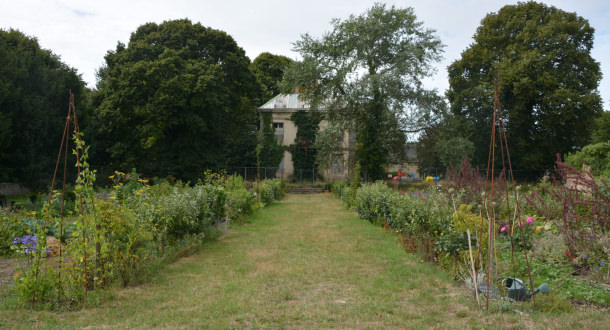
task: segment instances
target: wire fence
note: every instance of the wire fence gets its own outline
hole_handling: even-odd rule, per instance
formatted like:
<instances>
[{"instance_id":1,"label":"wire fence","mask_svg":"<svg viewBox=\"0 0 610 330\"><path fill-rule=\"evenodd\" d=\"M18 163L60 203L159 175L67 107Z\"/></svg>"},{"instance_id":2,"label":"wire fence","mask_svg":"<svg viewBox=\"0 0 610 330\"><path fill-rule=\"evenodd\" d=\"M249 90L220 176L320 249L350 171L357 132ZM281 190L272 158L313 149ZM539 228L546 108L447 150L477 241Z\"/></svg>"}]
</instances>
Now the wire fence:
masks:
<instances>
[{"instance_id":1,"label":"wire fence","mask_svg":"<svg viewBox=\"0 0 610 330\"><path fill-rule=\"evenodd\" d=\"M319 169L315 168L311 169L294 169L290 174L284 168L276 167L230 167L226 168L219 168L218 171L223 171L228 175L239 175L246 181L252 182L258 180L260 175L260 180L277 178L281 179L285 179L292 183L298 184L302 186L314 186L320 184L323 180L321 175Z\"/></svg>"}]
</instances>

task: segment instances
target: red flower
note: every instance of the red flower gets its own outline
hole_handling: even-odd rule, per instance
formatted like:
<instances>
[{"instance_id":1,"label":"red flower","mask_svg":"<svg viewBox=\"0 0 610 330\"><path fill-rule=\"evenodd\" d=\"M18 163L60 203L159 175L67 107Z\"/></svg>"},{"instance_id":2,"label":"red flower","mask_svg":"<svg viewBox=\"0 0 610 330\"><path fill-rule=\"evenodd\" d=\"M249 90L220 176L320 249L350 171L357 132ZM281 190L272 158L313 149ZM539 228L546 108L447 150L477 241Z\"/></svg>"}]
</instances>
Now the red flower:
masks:
<instances>
[{"instance_id":1,"label":"red flower","mask_svg":"<svg viewBox=\"0 0 610 330\"><path fill-rule=\"evenodd\" d=\"M566 249L565 251L565 255L571 259L569 260L573 260L574 258L571 254L569 250L570 249Z\"/></svg>"}]
</instances>

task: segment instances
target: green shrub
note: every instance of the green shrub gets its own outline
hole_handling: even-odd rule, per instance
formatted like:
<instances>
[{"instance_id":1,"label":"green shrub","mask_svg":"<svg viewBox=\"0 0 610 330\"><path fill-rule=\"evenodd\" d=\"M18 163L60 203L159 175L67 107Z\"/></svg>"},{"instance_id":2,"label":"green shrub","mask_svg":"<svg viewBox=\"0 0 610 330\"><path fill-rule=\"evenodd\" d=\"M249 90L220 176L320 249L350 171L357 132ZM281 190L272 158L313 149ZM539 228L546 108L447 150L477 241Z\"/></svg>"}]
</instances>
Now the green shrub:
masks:
<instances>
[{"instance_id":1,"label":"green shrub","mask_svg":"<svg viewBox=\"0 0 610 330\"><path fill-rule=\"evenodd\" d=\"M587 145L580 150L574 153L569 153L565 158L565 163L577 169L581 169L582 165L585 164L590 166L590 170L593 175L603 175L610 176L610 141Z\"/></svg>"},{"instance_id":2,"label":"green shrub","mask_svg":"<svg viewBox=\"0 0 610 330\"><path fill-rule=\"evenodd\" d=\"M253 192L249 191L245 188L236 189L227 191L227 197L226 201L227 205L227 212L229 213L229 217L232 221L236 221L240 220L243 215L251 214L253 212L256 202L256 197Z\"/></svg>"},{"instance_id":3,"label":"green shrub","mask_svg":"<svg viewBox=\"0 0 610 330\"><path fill-rule=\"evenodd\" d=\"M331 189L334 195L338 197L341 197L344 191L344 190L347 186L348 185L346 181L333 181L331 185Z\"/></svg>"},{"instance_id":4,"label":"green shrub","mask_svg":"<svg viewBox=\"0 0 610 330\"><path fill-rule=\"evenodd\" d=\"M367 220L375 224L382 224L384 220L384 216L389 212L389 205L388 203L390 196L393 192L383 181L378 181L374 183L366 183L361 186L356 197L356 205L360 218Z\"/></svg>"},{"instance_id":5,"label":"green shrub","mask_svg":"<svg viewBox=\"0 0 610 330\"><path fill-rule=\"evenodd\" d=\"M268 179L262 181L258 183L255 183L253 188L257 194L260 194L260 200L262 204L267 204L273 201L282 197L283 195L283 182L278 179Z\"/></svg>"},{"instance_id":6,"label":"green shrub","mask_svg":"<svg viewBox=\"0 0 610 330\"><path fill-rule=\"evenodd\" d=\"M0 208L0 255L8 255L12 254L10 247L14 239L18 237L21 237L27 234L27 227L24 222L9 214L4 213Z\"/></svg>"}]
</instances>

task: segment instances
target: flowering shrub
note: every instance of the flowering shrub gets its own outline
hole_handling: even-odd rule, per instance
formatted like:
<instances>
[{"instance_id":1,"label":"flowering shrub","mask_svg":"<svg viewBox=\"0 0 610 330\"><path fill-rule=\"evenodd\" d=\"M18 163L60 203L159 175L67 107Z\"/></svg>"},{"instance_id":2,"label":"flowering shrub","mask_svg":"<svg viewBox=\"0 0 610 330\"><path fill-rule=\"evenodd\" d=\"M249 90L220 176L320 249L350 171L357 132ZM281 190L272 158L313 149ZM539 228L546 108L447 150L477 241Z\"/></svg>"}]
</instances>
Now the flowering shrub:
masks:
<instances>
[{"instance_id":1,"label":"flowering shrub","mask_svg":"<svg viewBox=\"0 0 610 330\"><path fill-rule=\"evenodd\" d=\"M36 252L37 241L37 237L34 235L25 235L22 237L16 237L13 241L13 245L11 248L19 254L32 255Z\"/></svg>"},{"instance_id":2,"label":"flowering shrub","mask_svg":"<svg viewBox=\"0 0 610 330\"><path fill-rule=\"evenodd\" d=\"M13 244L13 240L17 237L24 236L27 232L27 226L21 221L9 213L7 214L0 209L0 255L7 255L12 253L13 249L11 248Z\"/></svg>"}]
</instances>

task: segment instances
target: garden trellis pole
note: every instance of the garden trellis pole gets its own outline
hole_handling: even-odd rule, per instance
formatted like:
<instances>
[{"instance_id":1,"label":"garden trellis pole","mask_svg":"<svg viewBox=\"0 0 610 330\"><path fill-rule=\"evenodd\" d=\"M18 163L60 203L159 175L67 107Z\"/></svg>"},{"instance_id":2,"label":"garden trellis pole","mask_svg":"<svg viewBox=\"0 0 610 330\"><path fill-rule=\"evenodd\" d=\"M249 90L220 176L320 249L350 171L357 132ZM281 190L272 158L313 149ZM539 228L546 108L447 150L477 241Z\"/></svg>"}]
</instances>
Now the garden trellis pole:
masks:
<instances>
[{"instance_id":1,"label":"garden trellis pole","mask_svg":"<svg viewBox=\"0 0 610 330\"><path fill-rule=\"evenodd\" d=\"M80 139L80 129L78 123L74 101L74 94L69 90L70 95L68 109L62 139L59 150L53 177L48 198L48 205L50 206L53 196L54 187L57 177L62 152L64 156L64 164L62 186L62 201L60 219L59 246L59 253L60 259L59 266L58 278L61 279L62 267L62 253L63 255L62 239L64 232L65 206L65 197L67 170L70 128L71 123L73 123L75 139ZM87 293L88 282L87 275L87 254L85 250L83 258L84 264L85 296ZM80 152L78 146L75 150L77 173L77 177L81 175ZM82 198L82 194L79 194L79 207L81 215L84 211L84 204ZM51 220L49 212L49 208L46 209L46 219ZM83 230L83 245L86 241L85 232ZM43 230L46 230L46 221L43 224ZM61 281L57 282L61 285Z\"/></svg>"},{"instance_id":2,"label":"garden trellis pole","mask_svg":"<svg viewBox=\"0 0 610 330\"><path fill-rule=\"evenodd\" d=\"M489 201L488 226L488 266L486 296L486 309L489 310L490 281L494 272L495 225L494 198L494 183L496 136L496 126L498 127L498 131L500 142L502 165L502 170L499 175L499 180L503 175L506 179L506 161L508 161L510 180L512 184L514 199L515 197L515 218L520 215L519 210L518 197L516 188L514 178L504 123L502 116L499 94L500 71L494 79L494 108L489 148L485 190L485 201L487 204L488 198L487 183L490 182L489 189ZM524 239L524 235L522 226L518 226L521 234L526 265L531 288L533 291L533 284L527 252ZM508 220L511 227L510 235L511 245L511 259L514 273L514 247L512 233L512 229L514 226L514 218L510 219L510 213L507 211ZM505 184L505 197L508 211L510 207L508 192L508 188ZM532 295L532 301L535 306L535 299Z\"/></svg>"}]
</instances>

